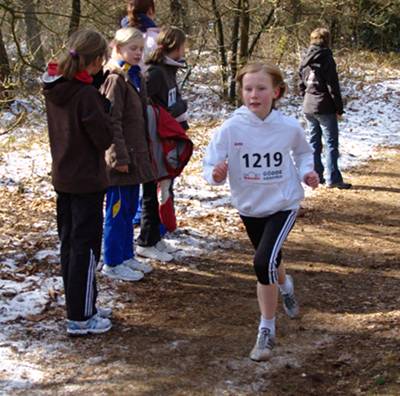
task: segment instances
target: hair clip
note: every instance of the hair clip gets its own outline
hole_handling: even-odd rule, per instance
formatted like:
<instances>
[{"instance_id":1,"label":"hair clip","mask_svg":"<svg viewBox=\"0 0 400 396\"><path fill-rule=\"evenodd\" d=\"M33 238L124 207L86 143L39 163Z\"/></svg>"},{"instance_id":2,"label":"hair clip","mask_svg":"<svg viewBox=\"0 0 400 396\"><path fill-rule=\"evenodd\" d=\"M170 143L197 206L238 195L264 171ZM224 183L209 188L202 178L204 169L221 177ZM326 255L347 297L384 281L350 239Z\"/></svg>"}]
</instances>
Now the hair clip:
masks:
<instances>
[{"instance_id":1,"label":"hair clip","mask_svg":"<svg viewBox=\"0 0 400 396\"><path fill-rule=\"evenodd\" d=\"M79 56L75 49L71 49L70 48L69 53L73 58L78 58Z\"/></svg>"}]
</instances>

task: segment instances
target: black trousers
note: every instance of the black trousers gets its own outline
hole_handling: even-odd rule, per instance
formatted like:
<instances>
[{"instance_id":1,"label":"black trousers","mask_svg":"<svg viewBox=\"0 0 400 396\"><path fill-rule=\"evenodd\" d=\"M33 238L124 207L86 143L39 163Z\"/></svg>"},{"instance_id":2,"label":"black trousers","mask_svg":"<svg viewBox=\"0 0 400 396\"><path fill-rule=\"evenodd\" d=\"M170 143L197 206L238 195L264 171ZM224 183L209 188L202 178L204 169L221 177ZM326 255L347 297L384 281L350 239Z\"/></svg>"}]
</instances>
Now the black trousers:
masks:
<instances>
[{"instance_id":1,"label":"black trousers","mask_svg":"<svg viewBox=\"0 0 400 396\"><path fill-rule=\"evenodd\" d=\"M76 321L87 320L96 313L96 303L97 293L95 273L101 250L103 222L103 208L104 192L81 194L74 194L57 192L57 217L58 233L61 244L61 266L65 292L67 315L68 319Z\"/></svg>"},{"instance_id":2,"label":"black trousers","mask_svg":"<svg viewBox=\"0 0 400 396\"><path fill-rule=\"evenodd\" d=\"M255 249L254 263L254 268L258 281L262 284L266 285L278 283L278 268L281 262L282 255L281 250L283 244L287 238L296 220L297 210L291 210L287 211L281 211L269 216L260 218L240 216L245 226L248 235Z\"/></svg>"},{"instance_id":3,"label":"black trousers","mask_svg":"<svg viewBox=\"0 0 400 396\"><path fill-rule=\"evenodd\" d=\"M159 207L157 193L157 181L152 181L142 185L143 190L141 219L140 228L140 234L136 241L139 246L148 247L156 245L160 240L160 226Z\"/></svg>"}]
</instances>

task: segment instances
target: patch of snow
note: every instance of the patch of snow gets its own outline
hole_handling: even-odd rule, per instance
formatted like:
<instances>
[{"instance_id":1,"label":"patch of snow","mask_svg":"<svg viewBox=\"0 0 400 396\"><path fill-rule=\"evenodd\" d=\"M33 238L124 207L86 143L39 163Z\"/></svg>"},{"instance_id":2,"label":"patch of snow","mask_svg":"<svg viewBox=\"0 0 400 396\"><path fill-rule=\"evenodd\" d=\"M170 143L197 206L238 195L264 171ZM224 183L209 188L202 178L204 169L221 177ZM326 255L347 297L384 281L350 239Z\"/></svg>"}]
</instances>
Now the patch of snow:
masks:
<instances>
[{"instance_id":1,"label":"patch of snow","mask_svg":"<svg viewBox=\"0 0 400 396\"><path fill-rule=\"evenodd\" d=\"M0 345L0 362L1 360L0 377L2 388L0 391L0 395L9 395L11 390L19 390L31 388L42 381L45 374L41 368L24 359L18 358L13 349L7 346Z\"/></svg>"},{"instance_id":2,"label":"patch of snow","mask_svg":"<svg viewBox=\"0 0 400 396\"><path fill-rule=\"evenodd\" d=\"M31 276L21 282L12 280L0 279L0 323L4 323L11 322L20 318L26 318L32 315L36 315L42 313L51 298L50 291L60 291L62 288L62 282L61 277L53 277L44 279L37 276Z\"/></svg>"},{"instance_id":3,"label":"patch of snow","mask_svg":"<svg viewBox=\"0 0 400 396\"><path fill-rule=\"evenodd\" d=\"M16 260L9 258L0 261L0 270L4 269L3 268L7 270L5 271L15 270L17 266L17 264ZM1 294L1 290L0 292Z\"/></svg>"},{"instance_id":4,"label":"patch of snow","mask_svg":"<svg viewBox=\"0 0 400 396\"><path fill-rule=\"evenodd\" d=\"M58 256L59 256L59 252L56 250L41 250L35 254L34 259L35 259L39 261L46 259L51 262L57 262L59 261Z\"/></svg>"}]
</instances>

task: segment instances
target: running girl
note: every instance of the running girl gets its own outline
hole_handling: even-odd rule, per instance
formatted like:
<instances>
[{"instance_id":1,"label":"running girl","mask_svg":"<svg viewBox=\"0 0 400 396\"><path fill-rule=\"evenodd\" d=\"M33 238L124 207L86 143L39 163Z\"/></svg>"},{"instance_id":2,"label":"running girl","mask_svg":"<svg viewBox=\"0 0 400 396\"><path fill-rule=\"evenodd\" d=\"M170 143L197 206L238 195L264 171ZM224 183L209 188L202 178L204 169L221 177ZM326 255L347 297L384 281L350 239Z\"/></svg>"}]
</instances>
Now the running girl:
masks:
<instances>
[{"instance_id":1,"label":"running girl","mask_svg":"<svg viewBox=\"0 0 400 396\"><path fill-rule=\"evenodd\" d=\"M275 102L282 97L286 89L282 74L278 68L267 64L257 63L245 66L238 74L237 79L244 105L235 111L232 117L225 122L213 137L207 149L204 161L204 176L208 182L215 185L222 184L229 178L233 205L237 208L244 224L250 240L255 248L254 267L257 278L257 294L261 316L256 343L250 354L251 359L257 361L267 360L271 355L275 340L275 319L278 297L278 287L282 295L284 308L289 317L293 318L299 315L299 307L294 294L294 286L292 276L286 275L284 266L281 262L281 248L295 222L297 212L304 193L301 181L315 189L318 185L318 176L313 169L313 157L312 150L305 138L303 130L295 119L283 115L275 109Z\"/></svg>"}]
</instances>

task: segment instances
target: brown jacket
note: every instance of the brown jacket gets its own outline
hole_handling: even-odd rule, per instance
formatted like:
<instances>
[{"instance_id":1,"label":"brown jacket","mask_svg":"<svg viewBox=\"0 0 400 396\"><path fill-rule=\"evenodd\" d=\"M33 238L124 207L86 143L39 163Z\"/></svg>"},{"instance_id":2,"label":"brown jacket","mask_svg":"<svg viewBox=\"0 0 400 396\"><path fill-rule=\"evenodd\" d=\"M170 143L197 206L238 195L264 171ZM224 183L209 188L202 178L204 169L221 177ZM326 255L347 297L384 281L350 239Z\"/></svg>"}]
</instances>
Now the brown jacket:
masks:
<instances>
[{"instance_id":1,"label":"brown jacket","mask_svg":"<svg viewBox=\"0 0 400 396\"><path fill-rule=\"evenodd\" d=\"M104 155L106 150L112 142L112 132L110 126L110 118L106 111L106 103L95 87L83 83L77 80L68 81L62 77L50 83L46 83L45 75L43 92L45 97L47 114L50 146L52 158L52 182L56 191L76 194L98 192L106 189L108 185Z\"/></svg>"},{"instance_id":2,"label":"brown jacket","mask_svg":"<svg viewBox=\"0 0 400 396\"><path fill-rule=\"evenodd\" d=\"M148 182L154 180L155 176L149 148L148 136L145 112L146 100L147 102L145 82L142 79L142 88L140 92L136 90L129 81L128 77L119 66L111 61L105 68L110 72L100 90L111 102L111 115L113 135L114 135L113 143L106 153L107 170L109 175L110 182L110 186L123 185L134 185ZM129 169L129 173L121 173L114 168L121 165L128 165Z\"/></svg>"}]
</instances>

